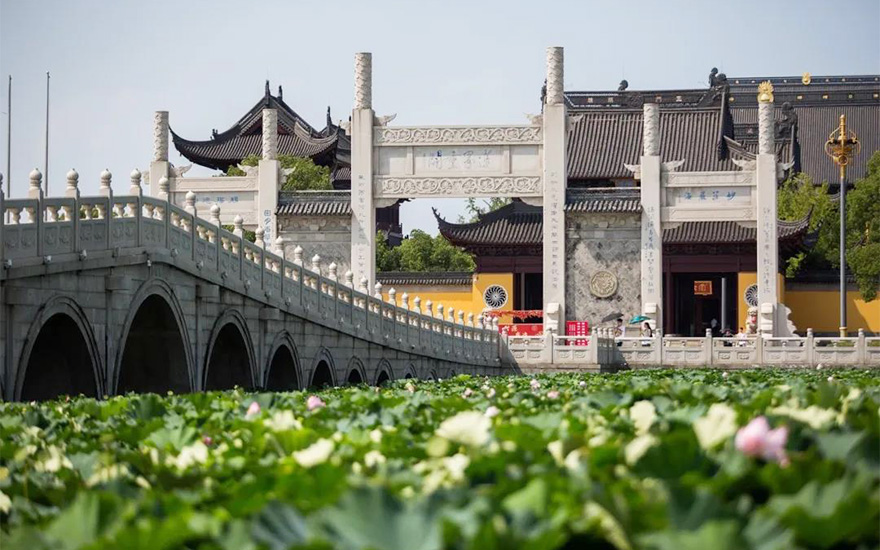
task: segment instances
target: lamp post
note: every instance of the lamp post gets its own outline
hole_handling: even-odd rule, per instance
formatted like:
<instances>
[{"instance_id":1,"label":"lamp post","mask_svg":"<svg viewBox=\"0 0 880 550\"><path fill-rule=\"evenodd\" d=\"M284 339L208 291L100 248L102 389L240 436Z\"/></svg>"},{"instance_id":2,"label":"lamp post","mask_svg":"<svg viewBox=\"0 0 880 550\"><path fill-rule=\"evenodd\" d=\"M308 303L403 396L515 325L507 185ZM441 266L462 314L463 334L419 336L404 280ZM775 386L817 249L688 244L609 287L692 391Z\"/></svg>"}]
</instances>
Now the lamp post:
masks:
<instances>
[{"instance_id":1,"label":"lamp post","mask_svg":"<svg viewBox=\"0 0 880 550\"><path fill-rule=\"evenodd\" d=\"M846 320L846 238L845 230L846 212L846 168L852 158L860 152L860 144L856 135L852 130L846 130L846 114L841 114L839 126L830 135L825 144L825 152L839 167L840 188L839 195L840 221L840 234L839 238L840 254L840 321L839 328L841 337L846 337L847 333Z\"/></svg>"}]
</instances>

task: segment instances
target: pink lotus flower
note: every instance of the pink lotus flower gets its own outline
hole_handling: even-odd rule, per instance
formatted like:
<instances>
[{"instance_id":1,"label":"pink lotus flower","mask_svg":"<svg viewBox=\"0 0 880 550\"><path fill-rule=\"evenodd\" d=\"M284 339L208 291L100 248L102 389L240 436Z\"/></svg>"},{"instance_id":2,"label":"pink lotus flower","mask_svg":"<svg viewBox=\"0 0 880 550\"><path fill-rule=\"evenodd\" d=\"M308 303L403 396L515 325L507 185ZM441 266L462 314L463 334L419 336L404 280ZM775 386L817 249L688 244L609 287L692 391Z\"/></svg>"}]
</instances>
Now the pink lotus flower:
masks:
<instances>
[{"instance_id":1,"label":"pink lotus flower","mask_svg":"<svg viewBox=\"0 0 880 550\"><path fill-rule=\"evenodd\" d=\"M540 388L540 381L539 383L536 379L532 379L530 382L530 386L532 390L536 390Z\"/></svg>"},{"instance_id":2,"label":"pink lotus flower","mask_svg":"<svg viewBox=\"0 0 880 550\"><path fill-rule=\"evenodd\" d=\"M467 398L471 396L473 392L472 391L470 388L466 388L462 395L465 398Z\"/></svg>"},{"instance_id":3,"label":"pink lotus flower","mask_svg":"<svg viewBox=\"0 0 880 550\"><path fill-rule=\"evenodd\" d=\"M787 429L784 425L771 431L768 420L763 416L758 416L747 425L738 431L735 438L735 447L747 456L763 458L764 460L777 462L784 467L790 463L785 451L788 433Z\"/></svg>"},{"instance_id":4,"label":"pink lotus flower","mask_svg":"<svg viewBox=\"0 0 880 550\"><path fill-rule=\"evenodd\" d=\"M586 382L584 381L580 381L578 384L579 387L584 387L586 386Z\"/></svg>"},{"instance_id":5,"label":"pink lotus flower","mask_svg":"<svg viewBox=\"0 0 880 550\"><path fill-rule=\"evenodd\" d=\"M547 393L547 397L550 399L557 399L559 396L559 392L556 390L552 390Z\"/></svg>"},{"instance_id":6,"label":"pink lotus flower","mask_svg":"<svg viewBox=\"0 0 880 550\"><path fill-rule=\"evenodd\" d=\"M203 437L203 444L207 446L211 446L213 443L213 441L211 437L206 435L206 436Z\"/></svg>"},{"instance_id":7,"label":"pink lotus flower","mask_svg":"<svg viewBox=\"0 0 880 550\"><path fill-rule=\"evenodd\" d=\"M260 413L261 409L260 404L255 401L249 405L246 413L246 417L249 417L257 415Z\"/></svg>"},{"instance_id":8,"label":"pink lotus flower","mask_svg":"<svg viewBox=\"0 0 880 550\"><path fill-rule=\"evenodd\" d=\"M312 411L324 407L325 403L318 396L312 395L307 399L307 410Z\"/></svg>"},{"instance_id":9,"label":"pink lotus flower","mask_svg":"<svg viewBox=\"0 0 880 550\"><path fill-rule=\"evenodd\" d=\"M488 392L487 393L487 398L494 398L496 394L496 390L494 388L490 388Z\"/></svg>"}]
</instances>

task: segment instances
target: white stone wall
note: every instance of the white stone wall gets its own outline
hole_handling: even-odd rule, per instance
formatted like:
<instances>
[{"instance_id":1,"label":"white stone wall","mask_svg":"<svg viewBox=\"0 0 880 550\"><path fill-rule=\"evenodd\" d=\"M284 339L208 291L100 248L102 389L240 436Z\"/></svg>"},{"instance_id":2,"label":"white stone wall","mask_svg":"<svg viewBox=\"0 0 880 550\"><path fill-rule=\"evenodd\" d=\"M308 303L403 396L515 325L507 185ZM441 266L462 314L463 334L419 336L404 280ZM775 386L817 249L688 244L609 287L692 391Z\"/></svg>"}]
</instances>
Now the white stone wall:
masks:
<instances>
[{"instance_id":1,"label":"white stone wall","mask_svg":"<svg viewBox=\"0 0 880 550\"><path fill-rule=\"evenodd\" d=\"M606 315L616 312L622 313L626 321L641 312L640 220L638 214L568 214L566 220L566 320L587 320L594 326ZM617 281L617 288L609 298L596 297L590 290L591 280L598 271L609 271Z\"/></svg>"}]
</instances>

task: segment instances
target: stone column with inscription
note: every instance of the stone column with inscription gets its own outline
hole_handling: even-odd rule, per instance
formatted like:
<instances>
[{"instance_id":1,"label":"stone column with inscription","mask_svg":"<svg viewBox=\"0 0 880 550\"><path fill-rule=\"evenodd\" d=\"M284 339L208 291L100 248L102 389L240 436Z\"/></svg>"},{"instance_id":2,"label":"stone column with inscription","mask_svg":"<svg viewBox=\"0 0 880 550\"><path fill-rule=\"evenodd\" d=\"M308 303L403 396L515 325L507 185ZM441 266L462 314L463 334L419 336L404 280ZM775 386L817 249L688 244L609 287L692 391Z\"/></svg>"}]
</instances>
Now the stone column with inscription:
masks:
<instances>
[{"instance_id":1,"label":"stone column with inscription","mask_svg":"<svg viewBox=\"0 0 880 550\"><path fill-rule=\"evenodd\" d=\"M776 335L775 311L777 307L778 297L777 289L778 284L777 197L777 171L776 167L773 88L769 81L760 84L758 90L758 109L759 147L756 163L757 210L757 254L758 328L761 333L770 336Z\"/></svg>"},{"instance_id":2,"label":"stone column with inscription","mask_svg":"<svg viewBox=\"0 0 880 550\"><path fill-rule=\"evenodd\" d=\"M641 224L641 295L642 313L654 320L656 329L662 334L664 330L662 323L663 292L662 277L663 273L661 207L660 109L658 104L648 103L643 106L643 153L640 160L640 196L642 205Z\"/></svg>"},{"instance_id":3,"label":"stone column with inscription","mask_svg":"<svg viewBox=\"0 0 880 550\"><path fill-rule=\"evenodd\" d=\"M351 267L355 280L368 279L368 289L376 282L375 269L375 243L376 233L375 210L373 195L373 132L374 112L372 108L372 60L371 53L363 52L355 54L355 99L351 120L351 207L352 211L351 258Z\"/></svg>"},{"instance_id":4,"label":"stone column with inscription","mask_svg":"<svg viewBox=\"0 0 880 550\"><path fill-rule=\"evenodd\" d=\"M543 108L543 251L543 289L544 333L554 332L561 335L565 330L565 207L567 179L566 149L567 131L567 110L563 99L564 81L563 47L549 47L546 54L547 83L545 104Z\"/></svg>"},{"instance_id":5,"label":"stone column with inscription","mask_svg":"<svg viewBox=\"0 0 880 550\"><path fill-rule=\"evenodd\" d=\"M262 114L262 155L259 164L257 205L258 211L258 226L264 230L264 242L270 243L274 241L277 236L276 211L278 198L280 174L280 164L277 159L278 137L278 120L277 109L263 109Z\"/></svg>"},{"instance_id":6,"label":"stone column with inscription","mask_svg":"<svg viewBox=\"0 0 880 550\"><path fill-rule=\"evenodd\" d=\"M160 178L170 176L169 149L169 111L155 111L153 118L153 155L150 167L150 190L149 192L152 197L158 197L160 192L159 185Z\"/></svg>"}]
</instances>

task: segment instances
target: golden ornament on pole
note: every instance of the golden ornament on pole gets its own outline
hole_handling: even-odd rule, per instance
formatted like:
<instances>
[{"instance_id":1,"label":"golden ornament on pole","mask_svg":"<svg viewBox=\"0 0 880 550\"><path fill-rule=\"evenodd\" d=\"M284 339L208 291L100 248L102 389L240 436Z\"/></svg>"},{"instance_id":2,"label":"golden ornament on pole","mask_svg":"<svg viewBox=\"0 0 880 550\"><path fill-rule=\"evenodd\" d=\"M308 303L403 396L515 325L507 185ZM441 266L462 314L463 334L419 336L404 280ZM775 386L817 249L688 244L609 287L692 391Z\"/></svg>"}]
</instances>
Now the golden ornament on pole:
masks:
<instances>
[{"instance_id":1,"label":"golden ornament on pole","mask_svg":"<svg viewBox=\"0 0 880 550\"><path fill-rule=\"evenodd\" d=\"M802 84L805 85L810 85L810 84L812 80L811 74L808 72L804 72L802 76Z\"/></svg>"},{"instance_id":2,"label":"golden ornament on pole","mask_svg":"<svg viewBox=\"0 0 880 550\"><path fill-rule=\"evenodd\" d=\"M758 89L758 96L757 98L759 103L774 103L774 94L773 96L774 89L772 83L769 81L764 81L759 84Z\"/></svg>"}]
</instances>

